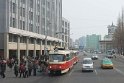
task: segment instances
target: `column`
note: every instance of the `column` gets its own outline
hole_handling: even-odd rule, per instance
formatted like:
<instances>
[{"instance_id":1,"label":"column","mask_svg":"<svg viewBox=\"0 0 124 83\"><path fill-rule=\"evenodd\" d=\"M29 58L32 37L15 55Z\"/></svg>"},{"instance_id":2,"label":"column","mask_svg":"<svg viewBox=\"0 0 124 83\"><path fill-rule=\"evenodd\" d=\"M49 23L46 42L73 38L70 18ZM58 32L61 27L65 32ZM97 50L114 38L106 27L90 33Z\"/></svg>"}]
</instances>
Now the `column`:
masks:
<instances>
[{"instance_id":1,"label":"column","mask_svg":"<svg viewBox=\"0 0 124 83\"><path fill-rule=\"evenodd\" d=\"M40 55L42 55L42 39L40 42Z\"/></svg>"},{"instance_id":2,"label":"column","mask_svg":"<svg viewBox=\"0 0 124 83\"><path fill-rule=\"evenodd\" d=\"M4 59L8 59L9 57L9 45L8 47L9 40L9 34L7 33L2 34L4 35L4 42L3 40L4 44Z\"/></svg>"},{"instance_id":3,"label":"column","mask_svg":"<svg viewBox=\"0 0 124 83\"><path fill-rule=\"evenodd\" d=\"M29 41L29 37L25 37L27 38L26 45L26 56L29 56L29 51L28 47Z\"/></svg>"},{"instance_id":4,"label":"column","mask_svg":"<svg viewBox=\"0 0 124 83\"><path fill-rule=\"evenodd\" d=\"M52 45L51 42L53 41L50 41L50 50L52 50Z\"/></svg>"},{"instance_id":5,"label":"column","mask_svg":"<svg viewBox=\"0 0 124 83\"><path fill-rule=\"evenodd\" d=\"M17 40L18 38L17 43L17 52L18 62L20 65L20 36L16 36L18 37Z\"/></svg>"},{"instance_id":6,"label":"column","mask_svg":"<svg viewBox=\"0 0 124 83\"><path fill-rule=\"evenodd\" d=\"M36 39L34 39L34 53L33 51L34 55L32 56L36 57Z\"/></svg>"}]
</instances>

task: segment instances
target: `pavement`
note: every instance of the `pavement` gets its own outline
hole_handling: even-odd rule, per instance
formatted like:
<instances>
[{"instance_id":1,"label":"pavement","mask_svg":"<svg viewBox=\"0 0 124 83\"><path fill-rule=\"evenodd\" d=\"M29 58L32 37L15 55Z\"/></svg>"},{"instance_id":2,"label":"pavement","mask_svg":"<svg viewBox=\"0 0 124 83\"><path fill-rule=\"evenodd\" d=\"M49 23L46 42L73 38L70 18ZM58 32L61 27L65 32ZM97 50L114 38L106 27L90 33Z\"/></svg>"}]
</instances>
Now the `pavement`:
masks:
<instances>
[{"instance_id":1,"label":"pavement","mask_svg":"<svg viewBox=\"0 0 124 83\"><path fill-rule=\"evenodd\" d=\"M4 78L8 79L11 78L15 78L13 67L12 69L7 66L6 67L6 72L5 73L6 77ZM41 75L48 73L46 72L47 73L43 72L45 73L41 72L38 72L38 68L37 70L37 76L43 76ZM33 74L33 70L32 72L32 76L29 77L34 77ZM2 79L1 75L0 78L1 79ZM18 75L19 75L19 74L18 73Z\"/></svg>"}]
</instances>

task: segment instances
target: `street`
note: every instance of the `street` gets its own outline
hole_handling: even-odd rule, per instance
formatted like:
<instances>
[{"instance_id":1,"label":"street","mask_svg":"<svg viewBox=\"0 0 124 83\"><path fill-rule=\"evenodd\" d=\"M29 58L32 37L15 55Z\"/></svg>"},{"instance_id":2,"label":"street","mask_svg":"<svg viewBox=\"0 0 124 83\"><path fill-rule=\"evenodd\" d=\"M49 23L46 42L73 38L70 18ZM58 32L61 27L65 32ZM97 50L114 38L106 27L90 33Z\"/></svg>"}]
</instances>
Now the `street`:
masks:
<instances>
[{"instance_id":1,"label":"street","mask_svg":"<svg viewBox=\"0 0 124 83\"><path fill-rule=\"evenodd\" d=\"M7 72L11 73L11 74L8 74L5 79L1 78L0 79L0 83L123 83L124 81L124 67L123 63L124 63L122 60L124 60L124 59L120 57L114 58L112 60L114 64L114 69L101 69L100 67L101 59L104 58L104 55L99 55L98 54L99 58L98 60L94 60L94 72L82 72L81 69L81 62L83 58L83 57L87 57L87 56L83 56L81 52L79 56L80 58L79 62L75 65L74 65L73 69L66 74L60 75L55 75L49 76L48 74L44 73L44 74L42 73L38 73L37 76L32 76L28 78L17 78L13 75L12 75L12 72L8 71ZM88 57L91 55L92 54L88 54Z\"/></svg>"}]
</instances>

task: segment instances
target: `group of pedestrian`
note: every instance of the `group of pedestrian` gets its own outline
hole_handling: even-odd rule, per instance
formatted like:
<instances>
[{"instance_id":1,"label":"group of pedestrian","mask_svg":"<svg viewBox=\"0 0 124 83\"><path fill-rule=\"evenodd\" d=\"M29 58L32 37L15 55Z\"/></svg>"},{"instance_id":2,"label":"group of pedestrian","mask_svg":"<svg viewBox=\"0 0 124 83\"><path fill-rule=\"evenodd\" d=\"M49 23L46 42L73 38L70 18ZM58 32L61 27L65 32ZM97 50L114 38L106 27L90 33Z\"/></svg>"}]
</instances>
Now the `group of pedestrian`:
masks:
<instances>
[{"instance_id":1,"label":"group of pedestrian","mask_svg":"<svg viewBox=\"0 0 124 83\"><path fill-rule=\"evenodd\" d=\"M39 58L29 58L31 59L27 58L23 60L22 58L19 64L18 61L19 60L15 58L7 59L9 60L0 59L0 74L2 78L5 78L6 65L6 63L8 67L12 70L13 69L15 77L21 77L26 78L32 75L35 76L36 76L37 72L38 66L43 67L42 65L43 63L46 67L46 63L48 58L49 57L41 56L40 60Z\"/></svg>"}]
</instances>

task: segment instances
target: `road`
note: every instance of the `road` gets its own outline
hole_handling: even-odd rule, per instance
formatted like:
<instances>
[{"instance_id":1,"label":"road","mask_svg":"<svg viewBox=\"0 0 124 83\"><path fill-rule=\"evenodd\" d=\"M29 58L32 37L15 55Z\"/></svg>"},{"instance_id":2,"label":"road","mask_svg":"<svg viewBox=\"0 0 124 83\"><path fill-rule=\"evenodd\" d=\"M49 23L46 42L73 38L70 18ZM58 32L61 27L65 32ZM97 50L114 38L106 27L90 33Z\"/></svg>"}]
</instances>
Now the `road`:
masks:
<instances>
[{"instance_id":1,"label":"road","mask_svg":"<svg viewBox=\"0 0 124 83\"><path fill-rule=\"evenodd\" d=\"M115 67L113 68L115 69L101 69L100 66L101 59L105 56L103 55L99 55L99 60L94 60L94 72L82 72L81 69L81 62L84 56L82 55L83 54L79 55L80 59L78 63L75 66L74 64L74 68L71 71L66 74L61 75L57 75L49 76L50 75L43 73L45 74L41 74L41 73L36 76L32 76L28 78L15 78L14 75L9 75L4 79L0 78L0 83L124 83L124 64L123 66L124 62L123 59L119 57L112 59L113 62ZM88 54L89 57L92 54Z\"/></svg>"}]
</instances>

